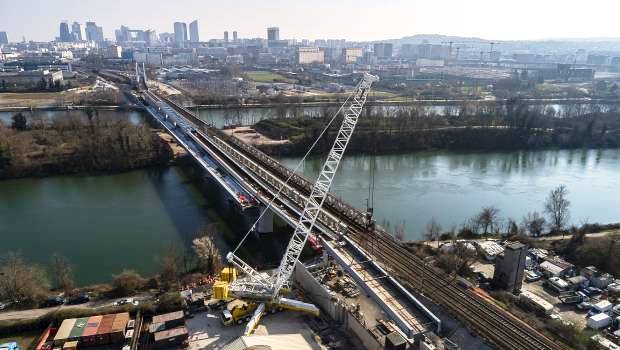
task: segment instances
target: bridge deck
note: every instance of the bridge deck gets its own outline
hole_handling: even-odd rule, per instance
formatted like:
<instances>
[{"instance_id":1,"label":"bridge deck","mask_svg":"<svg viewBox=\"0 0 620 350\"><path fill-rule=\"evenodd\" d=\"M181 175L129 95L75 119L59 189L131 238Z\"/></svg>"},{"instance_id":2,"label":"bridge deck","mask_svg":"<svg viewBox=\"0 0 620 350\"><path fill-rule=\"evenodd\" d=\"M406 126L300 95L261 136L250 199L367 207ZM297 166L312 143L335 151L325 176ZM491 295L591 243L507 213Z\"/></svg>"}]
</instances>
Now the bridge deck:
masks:
<instances>
[{"instance_id":1,"label":"bridge deck","mask_svg":"<svg viewBox=\"0 0 620 350\"><path fill-rule=\"evenodd\" d=\"M193 127L172 108L162 101L152 101L157 104L158 109L148 106L147 110L190 154L193 158L197 160L200 164L229 194L240 207L244 209L249 208L257 204L255 198L235 179L225 170L218 166L218 162L205 152L204 147L192 134Z\"/></svg>"}]
</instances>

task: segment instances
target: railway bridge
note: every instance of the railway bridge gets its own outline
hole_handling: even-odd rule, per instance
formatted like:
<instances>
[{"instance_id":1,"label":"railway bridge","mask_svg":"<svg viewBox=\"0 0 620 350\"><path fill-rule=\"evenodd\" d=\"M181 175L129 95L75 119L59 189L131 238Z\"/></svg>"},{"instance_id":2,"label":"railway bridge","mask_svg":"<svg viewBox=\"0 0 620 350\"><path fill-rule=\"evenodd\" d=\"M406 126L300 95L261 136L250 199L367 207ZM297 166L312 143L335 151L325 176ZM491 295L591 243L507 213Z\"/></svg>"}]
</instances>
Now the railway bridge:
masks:
<instances>
[{"instance_id":1,"label":"railway bridge","mask_svg":"<svg viewBox=\"0 0 620 350\"><path fill-rule=\"evenodd\" d=\"M326 200L318 218L316 227L318 236L327 246L336 239L346 240L355 251L354 255L367 257L383 275L372 282L380 281L383 285L378 287L394 292L387 304L385 296L377 295L375 299L396 324L402 333L411 339L419 329L407 321L411 308L415 308L440 330L441 321L421 304L411 292L422 294L441 306L481 337L491 346L498 349L547 350L565 349L564 345L553 341L489 300L457 283L454 278L426 264L422 259L411 252L399 241L379 227L367 224L366 214L330 194ZM311 191L313 183L299 175L257 149L208 125L186 109L162 95L146 90L143 94L149 112L191 155L200 164L235 198L241 207L256 206L265 210L267 204L273 201L270 211L292 225L296 225L307 197ZM345 269L361 264L344 264ZM262 219L270 220L269 214Z\"/></svg>"}]
</instances>

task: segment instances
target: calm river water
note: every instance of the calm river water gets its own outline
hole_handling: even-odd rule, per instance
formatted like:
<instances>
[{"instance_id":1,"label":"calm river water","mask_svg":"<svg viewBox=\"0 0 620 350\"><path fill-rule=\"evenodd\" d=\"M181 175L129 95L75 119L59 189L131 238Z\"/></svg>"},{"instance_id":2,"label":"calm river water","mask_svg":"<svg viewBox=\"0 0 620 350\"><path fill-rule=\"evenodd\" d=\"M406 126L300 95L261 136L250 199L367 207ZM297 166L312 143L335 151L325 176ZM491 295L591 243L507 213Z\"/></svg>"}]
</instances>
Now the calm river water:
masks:
<instances>
[{"instance_id":1,"label":"calm river water","mask_svg":"<svg viewBox=\"0 0 620 350\"><path fill-rule=\"evenodd\" d=\"M110 281L112 274L120 272L124 268L132 268L146 275L154 273L156 269L155 257L172 243L187 245L201 226L219 219L200 192L177 166L160 169L139 170L118 174L61 176L0 181L0 254L10 251L19 251L28 259L44 264L49 264L51 255L56 252L66 256L74 265L76 278L80 284Z\"/></svg>"},{"instance_id":2,"label":"calm river water","mask_svg":"<svg viewBox=\"0 0 620 350\"><path fill-rule=\"evenodd\" d=\"M561 184L568 186L572 223L579 224L585 221L605 223L620 222L620 207L618 203L620 196L620 150L590 150L528 151L504 153L474 153L424 152L402 155L376 155L375 198L374 205L377 222L390 222L391 226L404 225L407 239L419 239L428 221L434 216L447 232L453 225L459 226L485 206L493 205L501 210L500 215L505 218L514 217L519 221L529 211L542 211L544 199L552 188ZM345 156L331 191L361 209L365 209L368 196L370 156ZM311 179L315 179L323 161L317 157L305 161L300 173ZM291 168L295 168L300 158L287 158L281 160Z\"/></svg>"}]
</instances>

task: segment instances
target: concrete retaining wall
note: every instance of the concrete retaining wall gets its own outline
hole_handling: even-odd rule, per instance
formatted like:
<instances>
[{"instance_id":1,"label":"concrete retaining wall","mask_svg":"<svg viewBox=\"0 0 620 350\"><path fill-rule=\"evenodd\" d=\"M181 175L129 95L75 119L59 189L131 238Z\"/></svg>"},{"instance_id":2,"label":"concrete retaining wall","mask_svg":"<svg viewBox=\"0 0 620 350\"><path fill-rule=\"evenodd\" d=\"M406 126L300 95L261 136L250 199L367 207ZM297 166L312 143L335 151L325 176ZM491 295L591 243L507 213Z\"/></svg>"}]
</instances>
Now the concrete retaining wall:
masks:
<instances>
[{"instance_id":1,"label":"concrete retaining wall","mask_svg":"<svg viewBox=\"0 0 620 350\"><path fill-rule=\"evenodd\" d=\"M379 350L383 349L383 345L347 310L345 306L331 299L328 291L315 279L304 265L297 261L294 275L295 281L306 293L315 305L316 305L326 314L334 320L339 323L348 331L355 335L367 350Z\"/></svg>"}]
</instances>

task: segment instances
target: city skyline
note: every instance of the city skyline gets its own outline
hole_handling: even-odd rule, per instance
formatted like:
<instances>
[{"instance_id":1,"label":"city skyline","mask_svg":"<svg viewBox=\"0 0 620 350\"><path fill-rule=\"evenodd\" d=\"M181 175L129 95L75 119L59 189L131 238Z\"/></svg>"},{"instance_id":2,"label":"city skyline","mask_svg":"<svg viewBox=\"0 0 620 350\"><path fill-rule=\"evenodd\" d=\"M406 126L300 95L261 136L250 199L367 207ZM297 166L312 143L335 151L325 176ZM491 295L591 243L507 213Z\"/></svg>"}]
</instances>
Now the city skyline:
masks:
<instances>
[{"instance_id":1,"label":"city skyline","mask_svg":"<svg viewBox=\"0 0 620 350\"><path fill-rule=\"evenodd\" d=\"M368 41L394 39L417 34L439 34L478 37L495 40L539 40L553 38L581 38L620 37L620 29L615 24L614 15L620 6L612 0L592 0L587 7L562 7L554 3L525 0L508 11L499 9L492 0L474 0L466 2L450 0L440 6L403 0L389 0L379 3L368 0L344 0L334 3L324 0L317 1L301 0L293 4L279 0L271 0L257 3L246 0L233 0L225 4L191 0L181 1L173 6L161 0L148 1L139 0L129 3L112 0L104 2L80 2L57 0L52 3L40 0L25 0L17 4L0 4L0 31L7 31L12 41L19 41L22 37L37 41L51 41L58 35L58 24L64 20L81 22L94 21L103 27L105 38L114 38L114 30L124 24L132 28L155 29L157 33L174 32L173 22L190 22L197 19L200 24L199 33L201 40L222 39L222 32L236 30L241 38L266 37L266 27L276 26L281 28L280 38L315 39L345 39L353 41ZM29 8L38 8L37 12L25 11ZM235 12L226 9L235 7Z\"/></svg>"}]
</instances>

